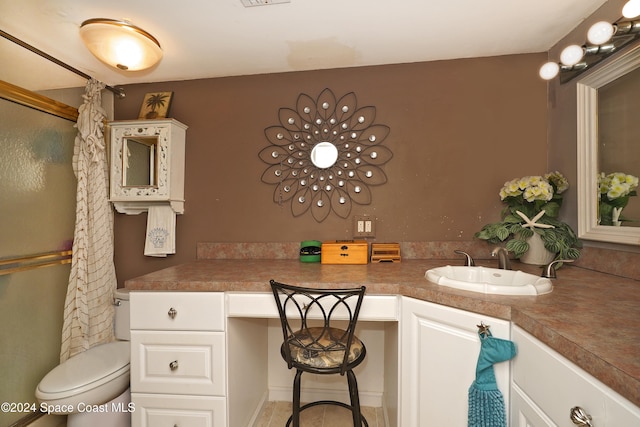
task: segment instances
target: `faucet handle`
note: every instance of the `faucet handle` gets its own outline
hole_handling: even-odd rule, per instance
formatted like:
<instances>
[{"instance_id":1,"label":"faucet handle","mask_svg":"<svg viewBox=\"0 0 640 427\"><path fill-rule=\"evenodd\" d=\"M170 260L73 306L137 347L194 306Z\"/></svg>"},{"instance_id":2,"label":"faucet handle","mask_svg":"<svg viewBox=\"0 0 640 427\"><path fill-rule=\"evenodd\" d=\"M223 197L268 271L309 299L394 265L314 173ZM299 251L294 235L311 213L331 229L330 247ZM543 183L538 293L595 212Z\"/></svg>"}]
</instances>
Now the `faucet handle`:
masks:
<instances>
[{"instance_id":1,"label":"faucet handle","mask_svg":"<svg viewBox=\"0 0 640 427\"><path fill-rule=\"evenodd\" d=\"M465 266L475 266L475 262L471 256L467 253L461 250L454 250L454 253L465 256L466 258L465 262Z\"/></svg>"},{"instance_id":2,"label":"faucet handle","mask_svg":"<svg viewBox=\"0 0 640 427\"><path fill-rule=\"evenodd\" d=\"M555 265L559 263L571 263L575 261L573 260L568 260L558 259L560 260L555 260L544 266L543 271L540 277L551 278L557 278Z\"/></svg>"}]
</instances>

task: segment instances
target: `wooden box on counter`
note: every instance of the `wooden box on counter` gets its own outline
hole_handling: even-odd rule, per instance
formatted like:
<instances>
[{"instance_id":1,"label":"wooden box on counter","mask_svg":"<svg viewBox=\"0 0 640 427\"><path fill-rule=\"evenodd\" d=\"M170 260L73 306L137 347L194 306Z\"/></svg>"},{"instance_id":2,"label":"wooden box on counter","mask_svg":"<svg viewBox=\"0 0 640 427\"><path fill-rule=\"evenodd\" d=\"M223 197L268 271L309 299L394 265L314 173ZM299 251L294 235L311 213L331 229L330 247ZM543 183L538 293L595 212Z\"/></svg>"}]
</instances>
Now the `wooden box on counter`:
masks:
<instances>
[{"instance_id":1,"label":"wooden box on counter","mask_svg":"<svg viewBox=\"0 0 640 427\"><path fill-rule=\"evenodd\" d=\"M367 264L369 255L368 252L368 244L366 241L350 240L338 240L334 241L322 242L321 255L321 264Z\"/></svg>"}]
</instances>

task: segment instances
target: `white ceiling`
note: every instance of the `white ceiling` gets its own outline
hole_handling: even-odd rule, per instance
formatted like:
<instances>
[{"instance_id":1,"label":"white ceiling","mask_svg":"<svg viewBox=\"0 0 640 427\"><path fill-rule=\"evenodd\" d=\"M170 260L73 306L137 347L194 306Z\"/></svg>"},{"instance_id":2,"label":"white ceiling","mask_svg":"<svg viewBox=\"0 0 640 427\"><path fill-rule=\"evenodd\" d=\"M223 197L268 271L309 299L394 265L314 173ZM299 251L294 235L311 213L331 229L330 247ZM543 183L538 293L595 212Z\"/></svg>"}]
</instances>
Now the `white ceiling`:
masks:
<instances>
[{"instance_id":1,"label":"white ceiling","mask_svg":"<svg viewBox=\"0 0 640 427\"><path fill-rule=\"evenodd\" d=\"M335 68L539 52L545 52L607 0L596 0L294 0L288 3L245 8L238 0L0 0L0 29L110 85ZM125 19L152 33L160 42L165 55L155 69L130 73L112 69L95 59L82 44L78 32L81 22L91 18ZM84 81L70 73L39 59L16 45L0 38L0 79L34 90L84 86Z\"/></svg>"}]
</instances>

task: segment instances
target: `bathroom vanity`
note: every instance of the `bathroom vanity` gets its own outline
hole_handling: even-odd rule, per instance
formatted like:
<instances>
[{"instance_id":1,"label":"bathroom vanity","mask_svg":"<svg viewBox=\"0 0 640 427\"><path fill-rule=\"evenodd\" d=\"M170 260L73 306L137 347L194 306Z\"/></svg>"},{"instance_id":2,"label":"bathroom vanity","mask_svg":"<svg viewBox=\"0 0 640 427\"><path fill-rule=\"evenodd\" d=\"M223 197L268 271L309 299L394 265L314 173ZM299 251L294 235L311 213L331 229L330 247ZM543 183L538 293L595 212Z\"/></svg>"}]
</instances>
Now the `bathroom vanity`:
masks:
<instances>
[{"instance_id":1,"label":"bathroom vanity","mask_svg":"<svg viewBox=\"0 0 640 427\"><path fill-rule=\"evenodd\" d=\"M467 391L474 378L479 347L477 324L489 325L494 336L514 340L520 351L513 361L495 365L499 386L510 409L510 426L570 426L569 413L577 405L593 418L594 427L640 425L640 371L637 308L640 304L636 281L570 267L561 269L552 294L519 297L477 294L438 286L424 279L425 270L448 263L441 260L405 260L401 263L340 266L301 263L295 260L200 260L159 271L125 282L131 290L132 324L131 397L137 408L133 416L134 426L193 425L249 426L256 419L265 400L290 400L291 374L279 355L280 335L275 304L267 281L272 278L291 284L339 287L364 284L368 287L359 322L359 335L368 347L367 361L358 373L362 405L383 406L390 426L466 426ZM337 384L321 381L319 385L309 384L311 394L341 398L342 390ZM598 334L593 331L594 321L598 324Z\"/></svg>"}]
</instances>

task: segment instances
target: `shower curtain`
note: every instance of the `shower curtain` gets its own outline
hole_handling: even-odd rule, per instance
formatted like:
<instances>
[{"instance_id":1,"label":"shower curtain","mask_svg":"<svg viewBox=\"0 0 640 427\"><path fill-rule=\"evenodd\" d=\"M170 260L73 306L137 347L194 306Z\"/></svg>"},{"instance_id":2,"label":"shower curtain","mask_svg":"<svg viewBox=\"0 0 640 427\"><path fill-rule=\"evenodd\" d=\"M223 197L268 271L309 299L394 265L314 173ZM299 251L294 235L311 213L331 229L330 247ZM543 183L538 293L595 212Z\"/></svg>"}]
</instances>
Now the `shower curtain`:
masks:
<instances>
[{"instance_id":1,"label":"shower curtain","mask_svg":"<svg viewBox=\"0 0 640 427\"><path fill-rule=\"evenodd\" d=\"M105 140L103 136L105 113L101 106L101 92L105 85L91 78L87 84L83 104L79 108L79 117L76 125L78 132L75 141L73 160L73 168L77 179L76 216L71 270L65 303L60 358L61 362L76 354L84 351L95 345L113 340L113 295L117 285L113 256L113 212L108 200L108 166Z\"/></svg>"}]
</instances>

